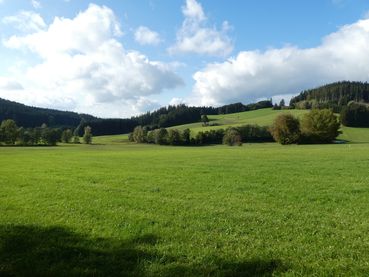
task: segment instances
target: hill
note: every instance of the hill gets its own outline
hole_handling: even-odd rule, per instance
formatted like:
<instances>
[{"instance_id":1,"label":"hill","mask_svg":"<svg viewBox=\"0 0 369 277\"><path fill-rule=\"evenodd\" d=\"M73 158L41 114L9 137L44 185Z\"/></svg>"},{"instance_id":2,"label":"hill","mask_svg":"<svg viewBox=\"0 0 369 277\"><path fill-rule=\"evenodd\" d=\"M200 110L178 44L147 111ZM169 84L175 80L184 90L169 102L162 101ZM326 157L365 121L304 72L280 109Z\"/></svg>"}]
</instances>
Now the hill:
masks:
<instances>
[{"instance_id":1,"label":"hill","mask_svg":"<svg viewBox=\"0 0 369 277\"><path fill-rule=\"evenodd\" d=\"M87 121L95 120L97 118L90 115L84 114L80 114L73 112L54 110L56 109L49 109L33 107L0 98L0 122L6 119L11 119L15 120L18 126L22 126L26 128L31 128L35 127L40 126L45 123L49 126L54 127L76 127L81 121L83 119Z\"/></svg>"},{"instance_id":2,"label":"hill","mask_svg":"<svg viewBox=\"0 0 369 277\"><path fill-rule=\"evenodd\" d=\"M355 82L344 81L325 85L317 88L307 90L302 92L297 96L291 99L290 105L294 107L303 109L318 108L332 108L335 112L339 112L344 107L351 101L369 103L369 83Z\"/></svg>"},{"instance_id":3,"label":"hill","mask_svg":"<svg viewBox=\"0 0 369 277\"><path fill-rule=\"evenodd\" d=\"M225 129L229 127L250 124L256 124L262 126L270 126L276 116L282 113L290 113L298 117L300 117L309 111L307 110L300 110L296 109L292 110L274 110L269 108L259 110L223 115L209 115L210 125L206 127L202 126L202 122L198 122L170 127L169 129L174 129L183 130L189 128L193 137L195 135L200 131L204 131L220 129ZM369 128L353 128L342 126L341 131L343 133L337 138L352 143L369 143ZM124 144L128 142L128 134L120 135L94 137L94 142L100 144Z\"/></svg>"},{"instance_id":4,"label":"hill","mask_svg":"<svg viewBox=\"0 0 369 277\"><path fill-rule=\"evenodd\" d=\"M102 119L91 115L65 111L33 107L0 98L0 122L6 119L12 119L16 121L17 125L27 128L32 128L40 126L45 123L50 127L69 128L73 129L77 128L77 132L82 135L84 127L91 126L95 135L111 135L131 132L137 125L147 126L147 128L152 129L163 127L167 127L200 121L201 115L205 114L210 115L225 114L262 109L273 106L271 100L262 101L245 105L241 103L237 103L226 105L219 107L190 107L185 105L169 106L160 108L154 111L145 113L138 116L123 119L119 118L114 118Z\"/></svg>"}]
</instances>

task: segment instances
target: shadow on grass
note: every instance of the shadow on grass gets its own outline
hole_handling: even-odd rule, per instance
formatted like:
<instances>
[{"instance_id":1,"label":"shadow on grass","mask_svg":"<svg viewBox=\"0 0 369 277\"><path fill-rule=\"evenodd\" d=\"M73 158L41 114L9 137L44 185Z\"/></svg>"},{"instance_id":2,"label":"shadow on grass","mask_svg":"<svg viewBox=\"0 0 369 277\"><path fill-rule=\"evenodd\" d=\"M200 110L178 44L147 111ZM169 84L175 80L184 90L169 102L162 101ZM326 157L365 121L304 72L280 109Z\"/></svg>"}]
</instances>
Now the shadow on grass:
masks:
<instances>
[{"instance_id":1,"label":"shadow on grass","mask_svg":"<svg viewBox=\"0 0 369 277\"><path fill-rule=\"evenodd\" d=\"M35 226L20 226L2 225L0 229L0 276L163 276L167 277L172 276L270 276L275 272L283 272L284 268L279 261L272 260L268 261L254 260L241 263L229 263L217 259L209 264L199 265L187 265L173 257L157 253L154 249L154 245L158 243L158 237L151 235L141 236L125 241L102 239L89 239L83 236L60 227L43 228ZM150 269L151 264L155 266Z\"/></svg>"}]
</instances>

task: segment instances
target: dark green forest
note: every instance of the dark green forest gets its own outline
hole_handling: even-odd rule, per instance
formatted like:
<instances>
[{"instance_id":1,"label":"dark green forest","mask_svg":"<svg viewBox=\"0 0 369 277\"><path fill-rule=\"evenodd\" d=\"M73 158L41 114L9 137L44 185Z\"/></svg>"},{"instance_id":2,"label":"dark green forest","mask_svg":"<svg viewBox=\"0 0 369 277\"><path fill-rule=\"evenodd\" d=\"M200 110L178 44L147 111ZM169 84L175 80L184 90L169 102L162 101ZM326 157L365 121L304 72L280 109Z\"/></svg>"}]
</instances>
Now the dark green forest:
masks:
<instances>
[{"instance_id":1,"label":"dark green forest","mask_svg":"<svg viewBox=\"0 0 369 277\"><path fill-rule=\"evenodd\" d=\"M318 109L327 108L333 109L335 112L339 112L352 101L356 102L360 102L369 103L369 83L355 82L343 81L325 85L317 88L306 90L302 92L297 96L291 99L290 106L297 108L305 109L318 108Z\"/></svg>"},{"instance_id":2,"label":"dark green forest","mask_svg":"<svg viewBox=\"0 0 369 277\"><path fill-rule=\"evenodd\" d=\"M341 114L341 121L343 125L351 127L369 127L369 83L343 81L330 84L313 89L307 90L302 92L297 96L291 99L290 104L291 107L299 109L322 109L326 108L331 109L335 112Z\"/></svg>"},{"instance_id":3,"label":"dark green forest","mask_svg":"<svg viewBox=\"0 0 369 277\"><path fill-rule=\"evenodd\" d=\"M39 127L43 124L52 127L57 127L72 128L77 126L81 121L83 119L87 121L95 120L97 118L91 115L83 114L79 114L74 112L62 111L51 109L33 107L0 98L0 122L6 119L11 119L15 121L17 125L26 128L32 128Z\"/></svg>"}]
</instances>

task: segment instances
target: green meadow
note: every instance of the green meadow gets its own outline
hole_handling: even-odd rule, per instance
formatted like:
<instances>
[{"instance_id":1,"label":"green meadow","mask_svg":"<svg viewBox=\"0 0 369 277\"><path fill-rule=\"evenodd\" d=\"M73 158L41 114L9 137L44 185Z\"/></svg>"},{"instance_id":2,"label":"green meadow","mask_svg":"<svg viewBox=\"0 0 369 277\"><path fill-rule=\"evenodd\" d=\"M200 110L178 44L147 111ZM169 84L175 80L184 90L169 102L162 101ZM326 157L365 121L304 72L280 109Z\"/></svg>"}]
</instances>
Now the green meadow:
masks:
<instances>
[{"instance_id":1,"label":"green meadow","mask_svg":"<svg viewBox=\"0 0 369 277\"><path fill-rule=\"evenodd\" d=\"M215 146L193 147L177 147L150 145L139 145L128 143L126 135L95 137L93 145L61 145L57 147L0 147L0 276L312 276L365 276L369 274L369 129L344 128L340 138L351 142L344 144L320 145L298 145L282 146L275 143L259 144L245 144L241 147ZM222 128L233 125L255 123L268 125L279 111L262 110L253 112L211 117L219 125L205 128ZM189 126L195 131L205 127L197 123Z\"/></svg>"}]
</instances>

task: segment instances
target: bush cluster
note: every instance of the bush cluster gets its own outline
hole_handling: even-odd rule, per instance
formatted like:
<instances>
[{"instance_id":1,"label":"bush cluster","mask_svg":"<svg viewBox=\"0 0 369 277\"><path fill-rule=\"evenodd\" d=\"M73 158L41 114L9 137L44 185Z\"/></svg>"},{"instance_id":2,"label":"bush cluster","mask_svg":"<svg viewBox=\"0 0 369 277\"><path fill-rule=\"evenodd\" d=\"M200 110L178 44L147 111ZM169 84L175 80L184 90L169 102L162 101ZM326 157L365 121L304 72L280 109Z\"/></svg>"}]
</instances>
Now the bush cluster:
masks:
<instances>
[{"instance_id":1,"label":"bush cluster","mask_svg":"<svg viewBox=\"0 0 369 277\"><path fill-rule=\"evenodd\" d=\"M202 131L199 132L192 138L190 129L181 130L173 129L168 129L162 128L150 131L141 126L137 126L129 136L130 141L138 143L150 143L162 145L206 145L215 144L240 145L244 142L264 142L273 141L273 138L268 128L256 125L244 125L244 126L228 128L227 130L222 129Z\"/></svg>"},{"instance_id":2,"label":"bush cluster","mask_svg":"<svg viewBox=\"0 0 369 277\"><path fill-rule=\"evenodd\" d=\"M275 120L270 130L275 140L281 144L306 143L331 143L339 134L340 124L338 118L331 110L325 109L321 110L313 110L303 116L301 120L290 114L280 114Z\"/></svg>"}]
</instances>

